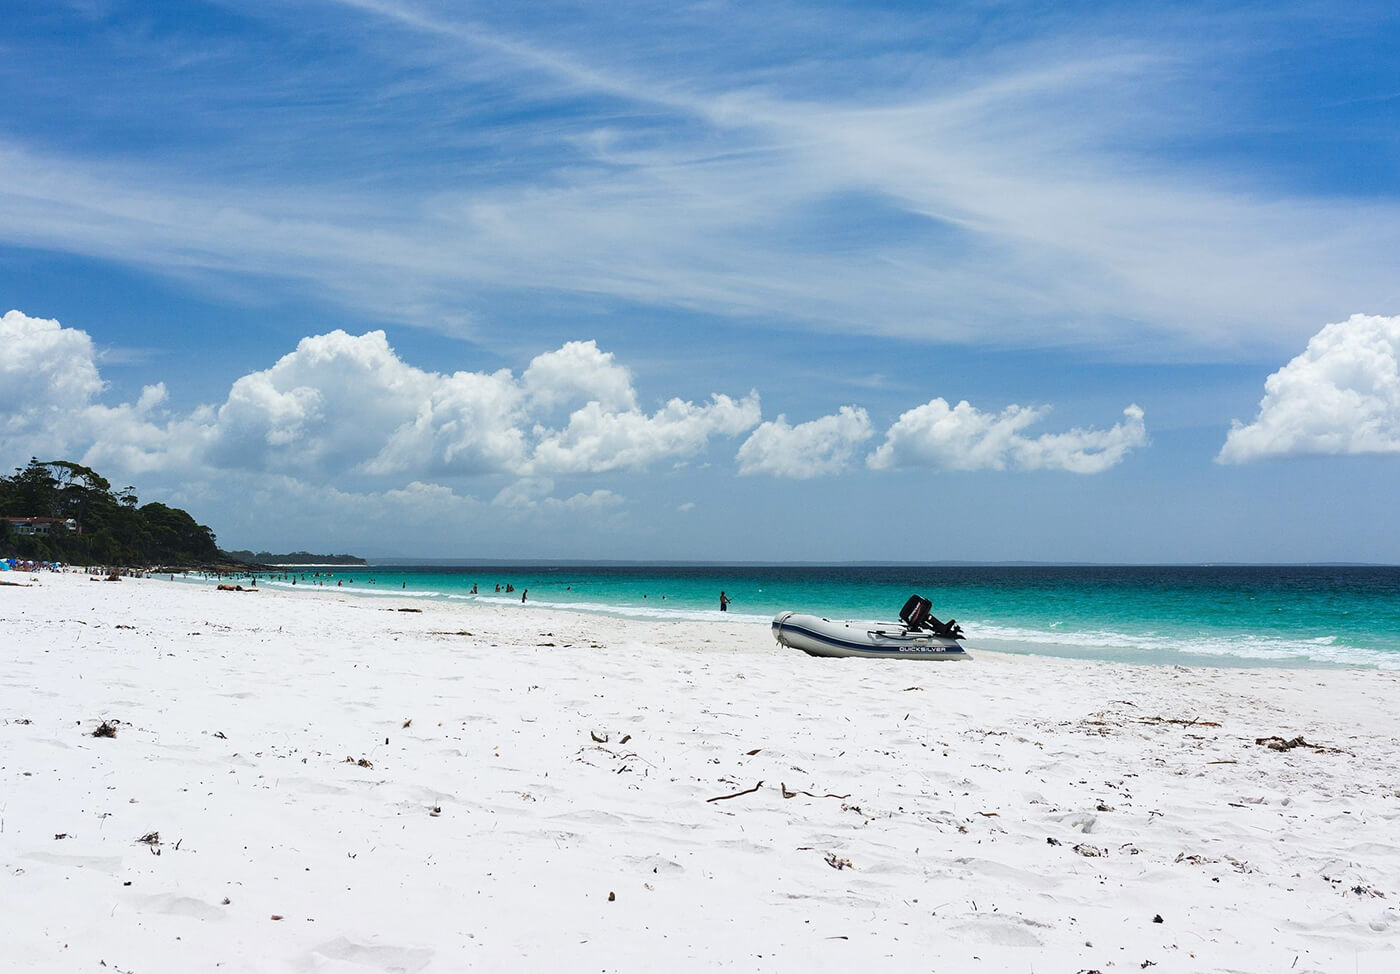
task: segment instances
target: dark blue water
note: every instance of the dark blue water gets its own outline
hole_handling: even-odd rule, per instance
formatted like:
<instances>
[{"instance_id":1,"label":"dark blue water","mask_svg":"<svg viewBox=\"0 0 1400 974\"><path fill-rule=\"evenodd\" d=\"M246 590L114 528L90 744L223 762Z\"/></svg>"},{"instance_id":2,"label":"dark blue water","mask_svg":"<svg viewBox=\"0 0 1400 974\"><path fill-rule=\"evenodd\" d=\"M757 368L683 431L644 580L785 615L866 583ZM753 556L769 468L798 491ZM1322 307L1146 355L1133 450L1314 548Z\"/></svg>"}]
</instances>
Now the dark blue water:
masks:
<instances>
[{"instance_id":1,"label":"dark blue water","mask_svg":"<svg viewBox=\"0 0 1400 974\"><path fill-rule=\"evenodd\" d=\"M541 606L638 618L700 622L723 619L766 626L774 614L787 608L834 618L893 619L909 594L918 593L932 600L939 618L956 618L967 633L967 647L1128 661L1209 664L1359 665L1400 668L1400 567L1126 566L1095 567L639 566L491 566L345 569L320 581L351 592L515 605L524 611ZM734 603L722 617L717 601L722 589ZM317 581L310 573L299 585Z\"/></svg>"}]
</instances>

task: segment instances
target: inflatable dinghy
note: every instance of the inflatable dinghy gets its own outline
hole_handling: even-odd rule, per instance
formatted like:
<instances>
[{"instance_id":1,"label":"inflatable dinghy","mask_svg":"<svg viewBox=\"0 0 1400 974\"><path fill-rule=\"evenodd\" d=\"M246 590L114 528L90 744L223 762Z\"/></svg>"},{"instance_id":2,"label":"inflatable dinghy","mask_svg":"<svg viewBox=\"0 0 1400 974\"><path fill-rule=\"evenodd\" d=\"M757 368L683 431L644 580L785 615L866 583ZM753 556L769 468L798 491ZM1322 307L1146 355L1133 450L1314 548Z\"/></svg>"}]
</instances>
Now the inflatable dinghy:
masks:
<instances>
[{"instance_id":1,"label":"inflatable dinghy","mask_svg":"<svg viewBox=\"0 0 1400 974\"><path fill-rule=\"evenodd\" d=\"M851 657L950 660L971 658L960 643L963 632L953 619L944 624L930 614L931 602L915 594L906 603L900 614L900 622L841 621L787 611L777 614L772 623L772 632L778 643L820 657Z\"/></svg>"}]
</instances>

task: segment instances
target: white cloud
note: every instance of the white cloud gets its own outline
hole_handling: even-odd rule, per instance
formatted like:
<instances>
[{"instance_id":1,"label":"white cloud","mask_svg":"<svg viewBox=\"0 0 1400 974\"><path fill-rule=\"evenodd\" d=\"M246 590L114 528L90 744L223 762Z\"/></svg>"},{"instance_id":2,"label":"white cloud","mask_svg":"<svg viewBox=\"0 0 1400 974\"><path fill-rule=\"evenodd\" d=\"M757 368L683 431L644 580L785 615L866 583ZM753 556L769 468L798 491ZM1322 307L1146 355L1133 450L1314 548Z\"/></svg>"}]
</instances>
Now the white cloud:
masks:
<instances>
[{"instance_id":1,"label":"white cloud","mask_svg":"<svg viewBox=\"0 0 1400 974\"><path fill-rule=\"evenodd\" d=\"M258 138L232 142L192 125L176 168L162 155L63 156L35 142L0 143L0 240L139 265L163 273L216 275L221 283L277 280L401 322L456 328L469 295L493 288L614 298L815 327L951 341L1128 342L1154 331L1153 352L1295 343L1339 294L1360 302L1390 294L1398 215L1392 200L1286 191L1289 174L1259 164L1234 169L1160 146L1211 143L1257 91L1219 83L1216 57L1275 56L1268 35L1253 28L1183 43L1172 29L1047 21L956 53L937 42L945 13L879 18L805 9L802 33L773 12L656 7L644 18L597 4L560 24L397 3L345 0L354 9L331 29L358 63L295 64L259 54L272 89L345 90L350 68L358 105L411 104L399 78L434 106L433 126L410 112L398 120L423 145L462 152L463 166L439 166L440 151L398 152L380 113L357 114L349 103L330 126L315 96L271 115L226 90L165 90L148 104L197 106L216 94L229 132L257 125ZM292 37L305 28L293 4L263 23ZM319 164L305 170L283 164L285 145L306 146ZM368 180L351 159L381 158L394 177ZM484 105L530 105L500 126ZM498 173L469 162L481 156L522 160ZM820 80L804 49L824 37ZM908 48L909 25L928 45ZM826 247L822 229L846 230ZM1183 103L1223 109L1180 112Z\"/></svg>"},{"instance_id":2,"label":"white cloud","mask_svg":"<svg viewBox=\"0 0 1400 974\"><path fill-rule=\"evenodd\" d=\"M405 450L398 438L400 431L426 418L434 435L424 446L441 456L449 451L439 438L445 429L455 429L438 411L447 384L442 375L430 374L407 365L395 354L381 330L354 337L340 330L303 339L271 368L243 376L235 382L204 433L206 456L216 466L325 476L376 464L383 471L409 472L409 462L392 468L382 455L387 450L401 458ZM509 391L489 389L482 397L491 402L509 395ZM424 467L428 458L425 452L413 457L415 466ZM491 377L479 377L489 387Z\"/></svg>"},{"instance_id":3,"label":"white cloud","mask_svg":"<svg viewBox=\"0 0 1400 974\"><path fill-rule=\"evenodd\" d=\"M494 506L517 509L526 509L533 508L553 491L554 483L551 479L540 477L526 477L515 481L500 490L491 502Z\"/></svg>"},{"instance_id":4,"label":"white cloud","mask_svg":"<svg viewBox=\"0 0 1400 974\"><path fill-rule=\"evenodd\" d=\"M543 508L560 512L597 512L622 506L626 499L611 490L600 489L587 493L579 492L565 499L552 496L555 486L554 481L545 477L524 477L502 489L491 502L493 506L516 512L525 512Z\"/></svg>"},{"instance_id":5,"label":"white cloud","mask_svg":"<svg viewBox=\"0 0 1400 974\"><path fill-rule=\"evenodd\" d=\"M595 513L620 507L625 503L625 498L612 491L605 489L600 489L587 493L578 493L566 498L547 497L541 502L544 507L564 512L588 512Z\"/></svg>"},{"instance_id":6,"label":"white cloud","mask_svg":"<svg viewBox=\"0 0 1400 974\"><path fill-rule=\"evenodd\" d=\"M1304 351L1267 378L1257 417L1247 425L1236 420L1216 460L1222 463L1243 463L1265 458L1301 454L1400 453L1400 316L1385 317L1355 314L1346 321L1326 324L1308 343Z\"/></svg>"},{"instance_id":7,"label":"white cloud","mask_svg":"<svg viewBox=\"0 0 1400 974\"><path fill-rule=\"evenodd\" d=\"M1105 430L1087 430L1075 428L1063 433L1044 435L1017 443L1015 449L1017 467L1028 470L1058 470L1081 474L1101 473L1119 464L1131 449L1146 445L1148 441L1144 420L1144 411L1134 403L1123 409L1124 420Z\"/></svg>"},{"instance_id":8,"label":"white cloud","mask_svg":"<svg viewBox=\"0 0 1400 974\"><path fill-rule=\"evenodd\" d=\"M757 392L738 400L719 393L703 404L674 398L650 415L639 408L629 372L593 342L573 342L534 358L518 380L510 371L440 373L421 370L401 360L381 330L354 337L341 330L305 338L271 367L236 379L222 404L202 406L181 417L166 414L164 384L146 387L136 403L110 407L92 402L103 386L86 333L12 311L4 317L0 348L0 403L7 407L0 431L10 449L29 441L85 452L85 461L110 463L132 472L163 470L196 477L213 470L287 475L314 484L350 476L362 478L491 475L526 478L501 492L497 504L522 507L540 503L553 488L550 475L636 471L662 460L684 462L702 451L712 437L739 435L761 419ZM594 493L569 499L573 506L611 504L607 495Z\"/></svg>"},{"instance_id":9,"label":"white cloud","mask_svg":"<svg viewBox=\"0 0 1400 974\"><path fill-rule=\"evenodd\" d=\"M880 470L920 467L949 470L1057 470L1085 474L1100 473L1120 463L1130 449L1147 444L1143 410L1133 404L1123 410L1124 420L1107 430L1076 430L1027 438L1022 431L1048 414L1048 407L1009 406L998 414L980 411L964 400L951 408L943 398L937 398L902 414L886 433L886 441L866 458L869 468Z\"/></svg>"},{"instance_id":10,"label":"white cloud","mask_svg":"<svg viewBox=\"0 0 1400 974\"><path fill-rule=\"evenodd\" d=\"M741 446L736 457L741 475L764 474L779 477L802 479L837 473L844 469L855 449L873 434L868 414L862 407L844 406L836 413L791 427L783 415L760 425Z\"/></svg>"},{"instance_id":11,"label":"white cloud","mask_svg":"<svg viewBox=\"0 0 1400 974\"><path fill-rule=\"evenodd\" d=\"M630 372L615 363L613 353L603 353L592 340L568 342L556 351L536 356L522 375L520 384L525 393L541 411L547 412L573 401L596 401L605 409L615 411L635 411L637 405Z\"/></svg>"},{"instance_id":12,"label":"white cloud","mask_svg":"<svg viewBox=\"0 0 1400 974\"><path fill-rule=\"evenodd\" d=\"M0 320L0 435L18 441L21 437L37 449L49 434L57 434L60 446L66 439L62 417L88 406L104 387L95 360L95 350L90 337L83 331L64 327L56 320L30 317L17 310L10 310Z\"/></svg>"},{"instance_id":13,"label":"white cloud","mask_svg":"<svg viewBox=\"0 0 1400 974\"><path fill-rule=\"evenodd\" d=\"M758 394L752 391L740 401L717 393L708 404L700 405L674 398L655 413L648 416L638 410L610 411L597 402L588 403L570 415L568 424L563 430L537 430L541 437L527 469L536 472L565 473L596 473L624 469L641 469L662 458L688 458L699 452L713 435L735 436L753 427L761 418Z\"/></svg>"}]
</instances>

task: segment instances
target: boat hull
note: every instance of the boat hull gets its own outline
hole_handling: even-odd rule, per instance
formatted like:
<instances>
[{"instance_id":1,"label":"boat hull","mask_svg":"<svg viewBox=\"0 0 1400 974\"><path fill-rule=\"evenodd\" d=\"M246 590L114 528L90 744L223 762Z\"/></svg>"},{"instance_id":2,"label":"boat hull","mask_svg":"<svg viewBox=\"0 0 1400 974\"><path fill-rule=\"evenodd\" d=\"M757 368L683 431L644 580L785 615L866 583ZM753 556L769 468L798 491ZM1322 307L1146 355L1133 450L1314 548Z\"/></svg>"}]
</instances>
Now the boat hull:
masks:
<instances>
[{"instance_id":1,"label":"boat hull","mask_svg":"<svg viewBox=\"0 0 1400 974\"><path fill-rule=\"evenodd\" d=\"M777 643L820 657L849 657L933 660L968 660L969 655L956 639L920 630L908 630L899 623L832 620L784 611L773 619L772 631Z\"/></svg>"}]
</instances>

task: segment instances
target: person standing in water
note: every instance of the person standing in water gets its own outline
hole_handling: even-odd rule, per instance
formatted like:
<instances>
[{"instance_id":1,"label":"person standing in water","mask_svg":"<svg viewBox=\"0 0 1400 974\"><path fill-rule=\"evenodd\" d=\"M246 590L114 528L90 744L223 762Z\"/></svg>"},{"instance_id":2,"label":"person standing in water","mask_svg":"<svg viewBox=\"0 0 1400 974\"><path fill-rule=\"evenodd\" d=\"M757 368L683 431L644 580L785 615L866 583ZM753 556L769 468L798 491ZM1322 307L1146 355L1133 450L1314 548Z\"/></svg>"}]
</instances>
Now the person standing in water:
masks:
<instances>
[{"instance_id":1,"label":"person standing in water","mask_svg":"<svg viewBox=\"0 0 1400 974\"><path fill-rule=\"evenodd\" d=\"M528 589L523 589L521 596L521 602L524 603L528 594Z\"/></svg>"},{"instance_id":2,"label":"person standing in water","mask_svg":"<svg viewBox=\"0 0 1400 974\"><path fill-rule=\"evenodd\" d=\"M727 607L732 600L728 598L725 592L721 591L719 598L719 607L721 612L727 611Z\"/></svg>"}]
</instances>

